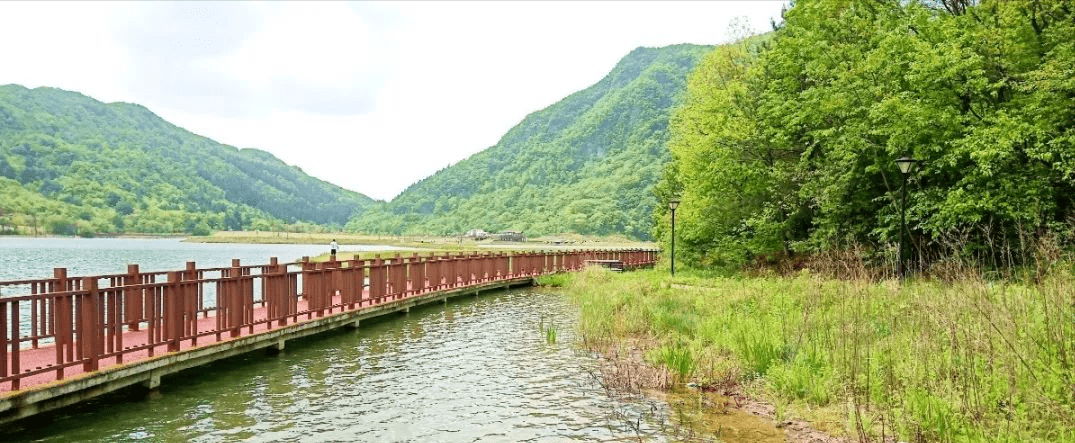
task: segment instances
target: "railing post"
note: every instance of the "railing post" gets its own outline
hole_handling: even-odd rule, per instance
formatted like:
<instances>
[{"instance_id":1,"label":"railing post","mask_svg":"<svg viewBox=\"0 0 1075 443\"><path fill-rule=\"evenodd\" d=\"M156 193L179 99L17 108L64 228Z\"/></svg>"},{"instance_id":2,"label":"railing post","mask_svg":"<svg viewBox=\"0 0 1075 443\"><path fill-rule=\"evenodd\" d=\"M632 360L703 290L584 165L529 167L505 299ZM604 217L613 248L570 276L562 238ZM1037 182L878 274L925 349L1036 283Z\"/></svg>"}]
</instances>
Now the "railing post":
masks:
<instances>
[{"instance_id":1,"label":"railing post","mask_svg":"<svg viewBox=\"0 0 1075 443\"><path fill-rule=\"evenodd\" d=\"M54 300L53 318L55 337L55 349L56 361L58 365L74 359L73 325L74 321L72 295L67 292L67 273L65 268L54 268L54 284L53 288ZM64 376L62 367L56 370L57 380L62 380Z\"/></svg>"},{"instance_id":2,"label":"railing post","mask_svg":"<svg viewBox=\"0 0 1075 443\"><path fill-rule=\"evenodd\" d=\"M370 287L371 278L372 274L371 267L368 260L360 259L360 257L356 256L356 266L358 267L357 276L358 306L362 307L365 301L369 300L371 297L370 292L367 292L367 288Z\"/></svg>"},{"instance_id":3,"label":"railing post","mask_svg":"<svg viewBox=\"0 0 1075 443\"><path fill-rule=\"evenodd\" d=\"M425 261L421 258L417 252L413 252L408 268L408 275L410 290L411 294L419 294L424 291L426 284L426 276Z\"/></svg>"},{"instance_id":4,"label":"railing post","mask_svg":"<svg viewBox=\"0 0 1075 443\"><path fill-rule=\"evenodd\" d=\"M327 270L326 275L326 304L329 309L330 315L334 305L334 299L338 293L340 296L341 313L344 308L343 277L342 262L338 260L334 254L326 265Z\"/></svg>"},{"instance_id":5,"label":"railing post","mask_svg":"<svg viewBox=\"0 0 1075 443\"><path fill-rule=\"evenodd\" d=\"M393 267L395 271L392 280L393 291L395 295L394 299L399 299L404 297L406 290L406 266L400 253L396 252L393 263Z\"/></svg>"},{"instance_id":6,"label":"railing post","mask_svg":"<svg viewBox=\"0 0 1075 443\"><path fill-rule=\"evenodd\" d=\"M345 260L340 262L340 266L337 270L338 274L337 288L339 292L340 296L341 311L351 310L355 308L354 285L354 260ZM345 263L347 266L343 267Z\"/></svg>"},{"instance_id":7,"label":"railing post","mask_svg":"<svg viewBox=\"0 0 1075 443\"><path fill-rule=\"evenodd\" d=\"M85 361L82 369L87 372L97 370L99 366L100 348L99 344L104 337L99 337L103 332L99 320L100 316L99 307L99 292L96 278L86 277L82 279L84 293L80 296L84 299L80 306L79 312L78 339L82 352L82 356Z\"/></svg>"},{"instance_id":8,"label":"railing post","mask_svg":"<svg viewBox=\"0 0 1075 443\"><path fill-rule=\"evenodd\" d=\"M198 334L197 325L197 314L203 307L203 301L201 285L195 261L187 261L185 271L181 276L182 285L184 292L185 303L183 311L184 313L184 324L183 333L192 337L192 345L197 345L197 338Z\"/></svg>"},{"instance_id":9,"label":"railing post","mask_svg":"<svg viewBox=\"0 0 1075 443\"><path fill-rule=\"evenodd\" d=\"M386 271L384 262L378 253L371 263L369 270L370 292L371 304L376 303L380 303L385 294L386 288Z\"/></svg>"},{"instance_id":10,"label":"railing post","mask_svg":"<svg viewBox=\"0 0 1075 443\"><path fill-rule=\"evenodd\" d=\"M270 257L269 264L263 268L262 275L262 297L263 305L266 310L266 315L268 320L278 319L280 307L277 299L277 294L274 287L276 283L273 276L275 275L278 261L277 257ZM271 328L272 322L269 323Z\"/></svg>"},{"instance_id":11,"label":"railing post","mask_svg":"<svg viewBox=\"0 0 1075 443\"><path fill-rule=\"evenodd\" d=\"M301 290L301 296L306 302L306 307L307 319L312 318L311 303L311 291L313 283L313 280L310 261L308 256L302 256L300 263L300 270L302 278Z\"/></svg>"},{"instance_id":12,"label":"railing post","mask_svg":"<svg viewBox=\"0 0 1075 443\"><path fill-rule=\"evenodd\" d=\"M165 288L163 300L163 307L164 311L162 316L164 333L168 352L176 352L180 350L180 342L181 332L183 328L182 313L182 307L185 301L183 296L183 292L180 286L180 273L175 271L167 272L167 285Z\"/></svg>"},{"instance_id":13,"label":"railing post","mask_svg":"<svg viewBox=\"0 0 1075 443\"><path fill-rule=\"evenodd\" d=\"M0 377L6 377L10 374L8 362L10 358L12 371L18 371L17 367L19 358L17 343L18 339L17 332L18 332L17 323L14 319L18 310L16 301L5 301L0 298ZM12 327L10 338L8 334L8 324L7 317L9 306L12 313ZM12 382L12 390L20 390L19 379L15 378ZM10 357L8 352L9 343L12 343L12 351Z\"/></svg>"},{"instance_id":14,"label":"railing post","mask_svg":"<svg viewBox=\"0 0 1075 443\"><path fill-rule=\"evenodd\" d=\"M500 251L498 261L498 273L499 279L509 279L508 264L510 259L507 253Z\"/></svg>"},{"instance_id":15,"label":"railing post","mask_svg":"<svg viewBox=\"0 0 1075 443\"><path fill-rule=\"evenodd\" d=\"M314 264L315 271L314 288L314 295L313 299L317 300L317 316L322 318L325 314L325 309L328 308L331 314L332 297L331 268L332 262L323 262L318 264Z\"/></svg>"},{"instance_id":16,"label":"railing post","mask_svg":"<svg viewBox=\"0 0 1075 443\"><path fill-rule=\"evenodd\" d=\"M424 290L429 291L435 291L439 283L437 266L439 266L435 253L430 252L428 256L422 257L425 282Z\"/></svg>"},{"instance_id":17,"label":"railing post","mask_svg":"<svg viewBox=\"0 0 1075 443\"><path fill-rule=\"evenodd\" d=\"M241 333L241 327L243 323L244 314L243 301L243 295L241 289L241 272L239 259L233 259L229 274L227 281L229 288L229 308L228 306L230 324L229 325L231 338L238 337Z\"/></svg>"},{"instance_id":18,"label":"railing post","mask_svg":"<svg viewBox=\"0 0 1075 443\"><path fill-rule=\"evenodd\" d=\"M127 274L124 278L124 307L125 321L129 331L138 331L142 317L143 302L140 297L142 292L139 268L139 264L128 264L127 269Z\"/></svg>"},{"instance_id":19,"label":"railing post","mask_svg":"<svg viewBox=\"0 0 1075 443\"><path fill-rule=\"evenodd\" d=\"M455 279L454 268L454 263L450 253L445 253L440 259L439 273L443 280L441 284L441 288L449 288L454 286Z\"/></svg>"},{"instance_id":20,"label":"railing post","mask_svg":"<svg viewBox=\"0 0 1075 443\"><path fill-rule=\"evenodd\" d=\"M472 254L461 253L460 258L461 262L459 268L462 284L464 286L468 286L471 282L473 270L472 272L474 259Z\"/></svg>"},{"instance_id":21,"label":"railing post","mask_svg":"<svg viewBox=\"0 0 1075 443\"><path fill-rule=\"evenodd\" d=\"M287 284L286 269L282 270L277 257L271 257L269 265L263 277L263 299L265 299L268 319L277 319L277 326L285 326L287 315L293 313L288 309Z\"/></svg>"}]
</instances>

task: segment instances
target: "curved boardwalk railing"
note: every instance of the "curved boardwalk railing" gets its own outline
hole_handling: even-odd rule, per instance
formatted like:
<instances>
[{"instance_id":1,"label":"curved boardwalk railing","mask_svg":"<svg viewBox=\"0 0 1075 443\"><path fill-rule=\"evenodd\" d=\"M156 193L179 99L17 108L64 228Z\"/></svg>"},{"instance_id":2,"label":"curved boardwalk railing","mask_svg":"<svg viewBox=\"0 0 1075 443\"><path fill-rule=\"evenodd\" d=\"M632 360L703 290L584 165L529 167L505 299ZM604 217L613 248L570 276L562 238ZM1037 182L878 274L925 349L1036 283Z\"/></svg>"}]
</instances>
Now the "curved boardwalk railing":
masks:
<instances>
[{"instance_id":1,"label":"curved boardwalk railing","mask_svg":"<svg viewBox=\"0 0 1075 443\"><path fill-rule=\"evenodd\" d=\"M200 269L191 261L184 270L165 272L142 272L137 265L129 265L126 274L69 277L64 268L55 268L53 278L0 282L0 395L106 368L249 335L285 328L311 319L441 291L455 290L500 281L582 269L588 260L620 260L626 269L652 265L656 260L656 251L636 249L498 253L469 253L428 256L401 256L320 262L302 261L281 264L273 257L268 265L242 265L235 259L230 267Z\"/></svg>"}]
</instances>

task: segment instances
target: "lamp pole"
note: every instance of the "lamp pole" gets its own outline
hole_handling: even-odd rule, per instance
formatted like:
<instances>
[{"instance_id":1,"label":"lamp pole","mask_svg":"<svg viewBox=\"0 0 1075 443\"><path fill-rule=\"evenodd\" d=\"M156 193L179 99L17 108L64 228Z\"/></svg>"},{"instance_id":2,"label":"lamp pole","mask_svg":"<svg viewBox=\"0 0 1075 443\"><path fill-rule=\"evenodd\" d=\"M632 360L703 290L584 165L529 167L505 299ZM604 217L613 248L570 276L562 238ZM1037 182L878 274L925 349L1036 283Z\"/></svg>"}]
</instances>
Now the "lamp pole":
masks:
<instances>
[{"instance_id":1,"label":"lamp pole","mask_svg":"<svg viewBox=\"0 0 1075 443\"><path fill-rule=\"evenodd\" d=\"M671 255L670 253L671 261L671 276L675 276L675 212L680 203L679 197L674 197L669 200L669 207L671 211Z\"/></svg>"},{"instance_id":2,"label":"lamp pole","mask_svg":"<svg viewBox=\"0 0 1075 443\"><path fill-rule=\"evenodd\" d=\"M895 161L902 175L901 196L901 228L899 240L899 245L897 270L900 280L906 277L906 271L904 247L906 231L906 221L905 217L906 209L906 187L908 175L913 172L917 159L904 156Z\"/></svg>"}]
</instances>

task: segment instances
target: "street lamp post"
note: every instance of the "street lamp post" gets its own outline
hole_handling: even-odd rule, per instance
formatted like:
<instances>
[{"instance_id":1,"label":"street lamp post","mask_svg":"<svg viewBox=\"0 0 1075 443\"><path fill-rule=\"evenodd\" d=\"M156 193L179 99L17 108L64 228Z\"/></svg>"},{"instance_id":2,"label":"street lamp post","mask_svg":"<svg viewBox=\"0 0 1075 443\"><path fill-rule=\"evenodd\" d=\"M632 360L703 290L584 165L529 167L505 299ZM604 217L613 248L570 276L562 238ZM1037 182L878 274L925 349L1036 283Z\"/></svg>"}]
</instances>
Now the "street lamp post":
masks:
<instances>
[{"instance_id":1,"label":"street lamp post","mask_svg":"<svg viewBox=\"0 0 1075 443\"><path fill-rule=\"evenodd\" d=\"M913 158L904 156L895 161L902 175L901 196L901 229L899 241L899 255L898 259L897 272L902 280L906 275L904 247L906 231L906 221L905 217L906 209L906 186L908 175L914 171L915 164L919 161Z\"/></svg>"},{"instance_id":2,"label":"street lamp post","mask_svg":"<svg viewBox=\"0 0 1075 443\"><path fill-rule=\"evenodd\" d=\"M671 255L670 253L671 261L671 276L675 276L675 212L680 203L679 197L674 197L669 200L669 207L671 211Z\"/></svg>"}]
</instances>

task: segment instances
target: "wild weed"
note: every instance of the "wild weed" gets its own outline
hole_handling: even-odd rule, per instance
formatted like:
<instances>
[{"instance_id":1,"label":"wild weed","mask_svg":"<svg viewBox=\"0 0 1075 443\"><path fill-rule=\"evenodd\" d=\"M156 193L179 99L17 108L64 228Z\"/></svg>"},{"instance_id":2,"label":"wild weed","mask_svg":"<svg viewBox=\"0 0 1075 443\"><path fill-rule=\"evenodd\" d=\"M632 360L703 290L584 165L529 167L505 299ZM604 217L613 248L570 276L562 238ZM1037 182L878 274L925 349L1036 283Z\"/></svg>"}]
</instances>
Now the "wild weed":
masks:
<instances>
[{"instance_id":1,"label":"wild weed","mask_svg":"<svg viewBox=\"0 0 1075 443\"><path fill-rule=\"evenodd\" d=\"M690 378L695 368L695 363L690 349L681 345L677 344L675 345L666 345L659 348L652 355L651 362L653 360L669 369L675 376L677 382L681 382Z\"/></svg>"},{"instance_id":2,"label":"wild weed","mask_svg":"<svg viewBox=\"0 0 1075 443\"><path fill-rule=\"evenodd\" d=\"M685 270L671 285L661 271L644 271L620 274L583 272L573 277L566 291L582 310L580 326L582 340L615 343L626 338L649 344L650 362L667 368L682 381L719 379L718 370L761 382L779 405L802 409L846 408L845 432L867 442L885 436L904 441L1075 441L1075 278L1070 261L1052 260L1049 268L1032 272L1034 276L1016 281L991 281L967 269L957 261L951 261L944 279L899 281L889 275L868 273L866 264L846 263L839 272L854 279L835 279L804 270L791 278L696 276ZM728 361L737 367L729 372Z\"/></svg>"},{"instance_id":3,"label":"wild weed","mask_svg":"<svg viewBox=\"0 0 1075 443\"><path fill-rule=\"evenodd\" d=\"M555 326L556 325L550 324L545 330L546 343L551 344L555 344L557 339L557 334Z\"/></svg>"},{"instance_id":4,"label":"wild weed","mask_svg":"<svg viewBox=\"0 0 1075 443\"><path fill-rule=\"evenodd\" d=\"M551 287L564 287L570 280L571 274L564 272L562 273L552 274L539 276L536 283L540 286Z\"/></svg>"},{"instance_id":5,"label":"wild weed","mask_svg":"<svg viewBox=\"0 0 1075 443\"><path fill-rule=\"evenodd\" d=\"M551 317L546 324L546 318L543 314L539 320L538 328L541 334L544 335L547 344L555 344L557 339L557 332L556 327Z\"/></svg>"}]
</instances>

